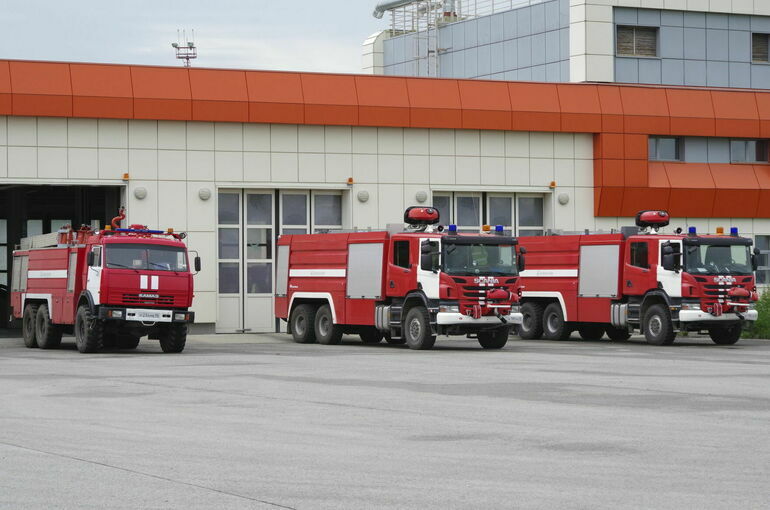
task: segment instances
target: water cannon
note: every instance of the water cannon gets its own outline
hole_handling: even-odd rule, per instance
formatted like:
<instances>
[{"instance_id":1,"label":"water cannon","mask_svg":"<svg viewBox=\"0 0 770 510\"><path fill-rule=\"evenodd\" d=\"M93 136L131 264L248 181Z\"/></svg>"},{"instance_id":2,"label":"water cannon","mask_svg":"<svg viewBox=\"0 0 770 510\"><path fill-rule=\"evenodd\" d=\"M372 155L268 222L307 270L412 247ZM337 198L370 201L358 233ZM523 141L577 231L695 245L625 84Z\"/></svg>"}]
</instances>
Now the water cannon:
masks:
<instances>
[{"instance_id":1,"label":"water cannon","mask_svg":"<svg viewBox=\"0 0 770 510\"><path fill-rule=\"evenodd\" d=\"M659 210L657 211L648 210L639 212L636 217L636 225L641 228L651 228L657 231L657 230L670 224L670 216L668 212Z\"/></svg>"},{"instance_id":2,"label":"water cannon","mask_svg":"<svg viewBox=\"0 0 770 510\"><path fill-rule=\"evenodd\" d=\"M407 208L404 214L404 222L412 226L425 226L438 224L440 217L438 210L432 207L427 207L413 206L408 208Z\"/></svg>"}]
</instances>

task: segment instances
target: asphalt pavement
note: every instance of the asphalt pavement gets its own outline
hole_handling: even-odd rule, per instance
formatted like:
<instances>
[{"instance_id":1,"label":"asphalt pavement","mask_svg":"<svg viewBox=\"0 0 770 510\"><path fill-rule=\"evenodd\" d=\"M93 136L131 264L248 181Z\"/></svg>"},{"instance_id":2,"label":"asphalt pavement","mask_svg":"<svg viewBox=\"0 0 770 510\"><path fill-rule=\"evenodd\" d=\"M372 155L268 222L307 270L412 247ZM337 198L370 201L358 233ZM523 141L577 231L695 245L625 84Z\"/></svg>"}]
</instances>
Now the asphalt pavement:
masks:
<instances>
[{"instance_id":1,"label":"asphalt pavement","mask_svg":"<svg viewBox=\"0 0 770 510\"><path fill-rule=\"evenodd\" d=\"M144 340L136 351L80 355L69 338L57 351L27 350L20 338L0 338L0 509L274 508L321 509L673 508L768 508L770 498L770 341L744 340L732 347L714 346L708 339L686 338L672 346L654 347L641 342L531 341L512 340L503 351L484 351L472 340L439 340L434 351L415 352L401 346L366 346L349 336L340 346L296 345L285 335L191 336L184 354L162 354L157 342Z\"/></svg>"}]
</instances>

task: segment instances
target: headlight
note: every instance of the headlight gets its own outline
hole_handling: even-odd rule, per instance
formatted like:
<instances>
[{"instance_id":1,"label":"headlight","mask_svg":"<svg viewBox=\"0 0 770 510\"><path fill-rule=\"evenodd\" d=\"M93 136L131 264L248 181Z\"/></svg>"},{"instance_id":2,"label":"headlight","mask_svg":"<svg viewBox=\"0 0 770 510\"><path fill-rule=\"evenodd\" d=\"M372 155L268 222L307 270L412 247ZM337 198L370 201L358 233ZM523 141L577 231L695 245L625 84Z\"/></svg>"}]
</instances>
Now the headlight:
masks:
<instances>
[{"instance_id":1,"label":"headlight","mask_svg":"<svg viewBox=\"0 0 770 510\"><path fill-rule=\"evenodd\" d=\"M459 313L459 306L457 305L440 305L439 308L439 312L442 313Z\"/></svg>"},{"instance_id":2,"label":"headlight","mask_svg":"<svg viewBox=\"0 0 770 510\"><path fill-rule=\"evenodd\" d=\"M683 302L681 306L681 310L694 310L698 311L701 310L701 306L699 302Z\"/></svg>"},{"instance_id":3,"label":"headlight","mask_svg":"<svg viewBox=\"0 0 770 510\"><path fill-rule=\"evenodd\" d=\"M175 313L174 318L174 320L179 321L185 321L187 317L187 315L183 313Z\"/></svg>"},{"instance_id":4,"label":"headlight","mask_svg":"<svg viewBox=\"0 0 770 510\"><path fill-rule=\"evenodd\" d=\"M112 318L122 318L123 316L123 311L121 310L113 310L109 312L109 316Z\"/></svg>"}]
</instances>

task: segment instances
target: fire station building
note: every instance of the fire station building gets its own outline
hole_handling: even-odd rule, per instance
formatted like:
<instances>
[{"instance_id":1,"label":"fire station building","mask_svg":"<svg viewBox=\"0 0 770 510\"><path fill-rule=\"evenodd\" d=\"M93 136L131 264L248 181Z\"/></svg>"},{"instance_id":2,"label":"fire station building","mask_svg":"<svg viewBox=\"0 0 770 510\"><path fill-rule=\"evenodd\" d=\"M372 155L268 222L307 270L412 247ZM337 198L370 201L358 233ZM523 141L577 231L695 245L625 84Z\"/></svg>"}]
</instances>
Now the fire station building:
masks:
<instances>
[{"instance_id":1,"label":"fire station building","mask_svg":"<svg viewBox=\"0 0 770 510\"><path fill-rule=\"evenodd\" d=\"M735 226L763 249L770 249L770 90L766 79L767 37L753 27L756 2L713 2L709 4L746 4L747 14L724 14L726 38L748 37L748 73L738 82L709 83L710 59L704 57L706 83L691 83L685 42L682 51L683 82L669 83L666 58L615 55L616 50L659 54L670 16L659 9L664 4L686 2L644 2L659 5L651 28L645 10L609 6L627 2L574 2L588 20L572 22L572 8L564 20L571 44L578 29L587 37L577 55L571 45L553 84L537 71L498 76L476 72L459 77L405 76L408 66L390 69L387 75L347 75L0 60L0 310L5 320L10 251L21 237L53 231L66 223L105 223L125 204L129 222L189 232L188 243L203 259L203 270L196 278L195 309L198 332L276 331L272 304L275 245L278 235L341 228L379 228L402 221L404 209L411 205L435 205L444 224L455 223L460 230L478 230L482 224L502 225L516 236L535 235L547 231L617 230L641 209L666 208L673 217L672 228L694 225L703 232ZM392 32L369 40L370 72L385 72L388 49L396 39L420 35ZM643 85L648 59L660 63L660 81ZM595 43L586 23L604 23L596 32L610 34L610 46ZM445 30L483 18L454 19L450 12ZM728 43L727 77L733 78L732 42ZM682 40L692 31L684 25L690 13L680 12ZM482 29L477 27L475 40L464 33L462 43L480 44ZM488 13L491 28L494 17L535 7ZM710 18L704 12L702 32L708 38ZM470 58L463 52L464 71Z\"/></svg>"}]
</instances>

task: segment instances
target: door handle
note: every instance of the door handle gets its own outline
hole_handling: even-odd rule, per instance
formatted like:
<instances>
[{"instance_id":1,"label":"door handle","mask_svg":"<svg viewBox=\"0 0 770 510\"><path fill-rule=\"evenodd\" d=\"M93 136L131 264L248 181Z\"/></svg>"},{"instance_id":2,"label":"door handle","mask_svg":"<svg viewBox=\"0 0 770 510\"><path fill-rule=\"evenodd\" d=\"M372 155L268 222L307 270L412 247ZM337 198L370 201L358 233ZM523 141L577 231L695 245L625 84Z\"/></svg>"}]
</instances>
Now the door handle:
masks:
<instances>
[{"instance_id":1,"label":"door handle","mask_svg":"<svg viewBox=\"0 0 770 510\"><path fill-rule=\"evenodd\" d=\"M410 273L410 270L409 269L405 269L404 268L403 273L406 274Z\"/></svg>"},{"instance_id":2,"label":"door handle","mask_svg":"<svg viewBox=\"0 0 770 510\"><path fill-rule=\"evenodd\" d=\"M626 287L632 287L633 285L631 281L629 280L628 280L626 285L628 286Z\"/></svg>"},{"instance_id":3,"label":"door handle","mask_svg":"<svg viewBox=\"0 0 770 510\"><path fill-rule=\"evenodd\" d=\"M392 279L389 283L389 287L392 288L396 287L395 286L395 284L393 280Z\"/></svg>"}]
</instances>

